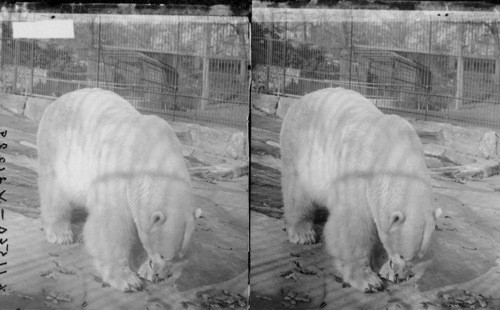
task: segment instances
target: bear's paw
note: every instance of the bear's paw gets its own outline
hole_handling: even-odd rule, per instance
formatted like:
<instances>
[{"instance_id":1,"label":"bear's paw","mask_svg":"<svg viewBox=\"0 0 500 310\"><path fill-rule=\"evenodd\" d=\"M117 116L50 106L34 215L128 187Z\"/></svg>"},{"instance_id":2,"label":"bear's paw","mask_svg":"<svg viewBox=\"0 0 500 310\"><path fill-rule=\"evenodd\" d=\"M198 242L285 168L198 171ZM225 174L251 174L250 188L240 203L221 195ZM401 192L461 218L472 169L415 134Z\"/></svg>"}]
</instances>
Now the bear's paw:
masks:
<instances>
[{"instance_id":1,"label":"bear's paw","mask_svg":"<svg viewBox=\"0 0 500 310\"><path fill-rule=\"evenodd\" d=\"M316 241L316 234L313 228L312 223L306 222L302 222L292 227L291 226L287 228L288 238L291 243L300 244L314 244Z\"/></svg>"},{"instance_id":2,"label":"bear's paw","mask_svg":"<svg viewBox=\"0 0 500 310\"><path fill-rule=\"evenodd\" d=\"M358 272L355 272L352 280L347 282L354 288L362 292L366 293L370 293L379 291L383 290L383 283L379 276L374 272L370 269L365 269L361 270L358 270Z\"/></svg>"},{"instance_id":3,"label":"bear's paw","mask_svg":"<svg viewBox=\"0 0 500 310\"><path fill-rule=\"evenodd\" d=\"M130 271L126 271L121 274L116 274L109 279L106 279L105 282L109 283L111 287L119 290L125 292L135 292L141 290L142 286L142 282L137 275Z\"/></svg>"},{"instance_id":4,"label":"bear's paw","mask_svg":"<svg viewBox=\"0 0 500 310\"><path fill-rule=\"evenodd\" d=\"M53 225L45 227L44 229L46 237L46 239L49 243L60 244L70 244L74 242L74 236L69 224L56 224L58 225L53 224Z\"/></svg>"}]
</instances>

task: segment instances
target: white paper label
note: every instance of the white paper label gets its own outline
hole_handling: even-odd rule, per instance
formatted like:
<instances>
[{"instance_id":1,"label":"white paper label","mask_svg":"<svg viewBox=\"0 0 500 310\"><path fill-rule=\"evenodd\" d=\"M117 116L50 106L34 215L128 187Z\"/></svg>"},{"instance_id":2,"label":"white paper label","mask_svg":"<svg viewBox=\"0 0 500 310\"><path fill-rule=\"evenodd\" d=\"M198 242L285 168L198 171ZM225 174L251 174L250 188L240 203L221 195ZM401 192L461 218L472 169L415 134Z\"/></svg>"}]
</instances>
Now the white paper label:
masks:
<instances>
[{"instance_id":1,"label":"white paper label","mask_svg":"<svg viewBox=\"0 0 500 310\"><path fill-rule=\"evenodd\" d=\"M24 22L13 22L13 38L15 39L19 38L40 39L53 39L74 38L74 29L73 20L46 20L48 21Z\"/></svg>"}]
</instances>

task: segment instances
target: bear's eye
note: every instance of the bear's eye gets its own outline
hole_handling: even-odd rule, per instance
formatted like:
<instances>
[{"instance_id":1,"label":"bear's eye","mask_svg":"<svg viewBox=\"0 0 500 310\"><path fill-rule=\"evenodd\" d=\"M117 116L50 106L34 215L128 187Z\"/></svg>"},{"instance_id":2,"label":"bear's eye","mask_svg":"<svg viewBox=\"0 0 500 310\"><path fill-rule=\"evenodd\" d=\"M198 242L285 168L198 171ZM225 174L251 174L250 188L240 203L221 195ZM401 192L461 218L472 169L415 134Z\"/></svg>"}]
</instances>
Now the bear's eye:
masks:
<instances>
[{"instance_id":1,"label":"bear's eye","mask_svg":"<svg viewBox=\"0 0 500 310\"><path fill-rule=\"evenodd\" d=\"M158 215L154 216L153 221L153 223L158 223L160 221L160 217L161 216Z\"/></svg>"}]
</instances>

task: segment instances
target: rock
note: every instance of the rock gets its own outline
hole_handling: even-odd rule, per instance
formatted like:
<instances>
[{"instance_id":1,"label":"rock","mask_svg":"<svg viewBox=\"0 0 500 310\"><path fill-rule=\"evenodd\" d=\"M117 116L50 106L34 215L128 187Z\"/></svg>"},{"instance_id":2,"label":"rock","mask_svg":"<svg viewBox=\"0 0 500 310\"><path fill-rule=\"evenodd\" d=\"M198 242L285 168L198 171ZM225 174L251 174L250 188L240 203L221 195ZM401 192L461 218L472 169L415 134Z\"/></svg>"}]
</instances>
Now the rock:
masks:
<instances>
[{"instance_id":1,"label":"rock","mask_svg":"<svg viewBox=\"0 0 500 310\"><path fill-rule=\"evenodd\" d=\"M470 164L477 161L469 156L458 153L451 149L447 147L440 145L430 143L428 144L424 144L423 147L424 153L426 157L426 163L429 168L436 168L444 166L452 165L456 165L458 166Z\"/></svg>"},{"instance_id":2,"label":"rock","mask_svg":"<svg viewBox=\"0 0 500 310\"><path fill-rule=\"evenodd\" d=\"M477 162L478 161L468 156L461 154L460 154L449 148L445 148L444 152L442 155L443 159L453 164L458 166L470 164Z\"/></svg>"},{"instance_id":3,"label":"rock","mask_svg":"<svg viewBox=\"0 0 500 310\"><path fill-rule=\"evenodd\" d=\"M430 122L414 121L410 121L411 125L412 124L421 140L423 144L433 143L434 144L444 144L444 139L443 128L435 123Z\"/></svg>"},{"instance_id":4,"label":"rock","mask_svg":"<svg viewBox=\"0 0 500 310\"><path fill-rule=\"evenodd\" d=\"M276 111L278 103L280 97L276 96L275 96L252 92L251 97L252 106L268 114L273 115L277 112Z\"/></svg>"},{"instance_id":5,"label":"rock","mask_svg":"<svg viewBox=\"0 0 500 310\"><path fill-rule=\"evenodd\" d=\"M235 159L243 159L247 157L245 155L246 151L246 140L244 135L243 132L239 131L234 133L233 133L226 144L225 148L225 152L228 157Z\"/></svg>"},{"instance_id":6,"label":"rock","mask_svg":"<svg viewBox=\"0 0 500 310\"><path fill-rule=\"evenodd\" d=\"M214 180L227 180L240 177L248 174L248 162L235 162L237 161L214 166L196 167L190 168L189 171L191 175L195 175L201 177L205 179Z\"/></svg>"},{"instance_id":7,"label":"rock","mask_svg":"<svg viewBox=\"0 0 500 310\"><path fill-rule=\"evenodd\" d=\"M175 122L169 122L169 123L176 133L183 145L186 145L203 150L203 151L211 154L233 158L247 158L247 145L245 133L230 128L202 126L198 124ZM184 156L186 156L188 152L183 152Z\"/></svg>"},{"instance_id":8,"label":"rock","mask_svg":"<svg viewBox=\"0 0 500 310\"><path fill-rule=\"evenodd\" d=\"M300 100L296 98L282 97L281 97L278 103L276 114L279 118L284 119L285 116L290 106L298 102Z\"/></svg>"},{"instance_id":9,"label":"rock","mask_svg":"<svg viewBox=\"0 0 500 310\"><path fill-rule=\"evenodd\" d=\"M495 132L489 129L472 127L467 127L455 126L450 124L434 122L409 121L414 127L421 140L424 145L431 144L443 145L461 154L479 156L488 159L497 155L497 137ZM435 151L440 150L433 146L429 148ZM458 161L461 163L468 160L462 158Z\"/></svg>"},{"instance_id":10,"label":"rock","mask_svg":"<svg viewBox=\"0 0 500 310\"><path fill-rule=\"evenodd\" d=\"M434 143L430 143L428 144L423 144L423 148L425 156L434 157L442 157L445 152L446 148L444 146L435 144Z\"/></svg>"},{"instance_id":11,"label":"rock","mask_svg":"<svg viewBox=\"0 0 500 310\"><path fill-rule=\"evenodd\" d=\"M476 155L477 153L477 147L480 140L483 134L480 130L473 128L466 128L457 126L453 126L449 124L442 124L444 131L444 144L458 152L465 154Z\"/></svg>"},{"instance_id":12,"label":"rock","mask_svg":"<svg viewBox=\"0 0 500 310\"><path fill-rule=\"evenodd\" d=\"M16 114L21 115L23 114L25 108L26 102L28 97L15 95L7 94L0 94L0 106L1 106L7 110Z\"/></svg>"},{"instance_id":13,"label":"rock","mask_svg":"<svg viewBox=\"0 0 500 310\"><path fill-rule=\"evenodd\" d=\"M498 174L500 170L500 162L492 160L486 160L478 157L474 159L478 161L477 162L461 166L444 167L438 168L433 169L433 172L438 173L445 176L457 179L479 179L489 177Z\"/></svg>"},{"instance_id":14,"label":"rock","mask_svg":"<svg viewBox=\"0 0 500 310\"><path fill-rule=\"evenodd\" d=\"M487 131L489 132L484 133L479 142L479 144L477 148L477 153L481 156L487 159L496 156L497 141L497 137L495 132L493 131Z\"/></svg>"},{"instance_id":15,"label":"rock","mask_svg":"<svg viewBox=\"0 0 500 310\"><path fill-rule=\"evenodd\" d=\"M179 131L175 133L177 134L176 135L179 140L180 143L186 145L192 145L193 143L192 138L189 132L185 131Z\"/></svg>"},{"instance_id":16,"label":"rock","mask_svg":"<svg viewBox=\"0 0 500 310\"><path fill-rule=\"evenodd\" d=\"M23 114L29 119L38 123L42 116L45 109L48 105L54 101L54 99L49 99L39 98L29 97L26 102L26 106Z\"/></svg>"},{"instance_id":17,"label":"rock","mask_svg":"<svg viewBox=\"0 0 500 310\"><path fill-rule=\"evenodd\" d=\"M194 161L204 166L213 166L222 164L226 163L226 160L222 158L215 155L212 155L195 148L188 158L189 159Z\"/></svg>"},{"instance_id":18,"label":"rock","mask_svg":"<svg viewBox=\"0 0 500 310\"><path fill-rule=\"evenodd\" d=\"M434 157L428 157L426 156L425 158L426 166L430 169L443 167L444 165L442 161L438 158Z\"/></svg>"}]
</instances>

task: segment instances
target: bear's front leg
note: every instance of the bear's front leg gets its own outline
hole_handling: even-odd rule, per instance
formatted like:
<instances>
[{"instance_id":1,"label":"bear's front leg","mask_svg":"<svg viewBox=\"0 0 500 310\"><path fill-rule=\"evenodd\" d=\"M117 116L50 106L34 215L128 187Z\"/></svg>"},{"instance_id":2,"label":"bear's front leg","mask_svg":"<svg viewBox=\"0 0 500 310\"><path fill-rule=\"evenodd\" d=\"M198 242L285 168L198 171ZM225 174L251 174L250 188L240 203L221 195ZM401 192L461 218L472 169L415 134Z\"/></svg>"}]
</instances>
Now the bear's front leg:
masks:
<instances>
[{"instance_id":1,"label":"bear's front leg","mask_svg":"<svg viewBox=\"0 0 500 310\"><path fill-rule=\"evenodd\" d=\"M282 184L283 192L284 214L285 225L289 240L291 243L302 244L314 244L316 241L316 235L313 226L313 205L311 201L304 192L304 191L298 184L297 176L293 173L287 173L286 170L283 174Z\"/></svg>"},{"instance_id":2,"label":"bear's front leg","mask_svg":"<svg viewBox=\"0 0 500 310\"><path fill-rule=\"evenodd\" d=\"M352 206L346 206L336 205L331 213L324 230L326 247L329 253L333 256L336 267L343 277L344 282L348 283L354 288L362 292L375 292L381 290L383 282L380 278L370 267L370 257L376 236L375 226L371 218L366 217L366 213L354 212Z\"/></svg>"},{"instance_id":3,"label":"bear's front leg","mask_svg":"<svg viewBox=\"0 0 500 310\"><path fill-rule=\"evenodd\" d=\"M118 262L114 261L110 262L103 262L98 259L95 260L95 265L98 270L101 274L104 282L108 283L112 287L121 291L126 292L132 292L140 290L142 287L142 282L138 276L131 270L128 264L128 260L126 261Z\"/></svg>"},{"instance_id":4,"label":"bear's front leg","mask_svg":"<svg viewBox=\"0 0 500 310\"><path fill-rule=\"evenodd\" d=\"M124 212L114 209L116 206L100 206L91 210L84 228L84 232L85 244L89 252L94 258L95 266L102 276L104 282L108 283L112 287L124 292L141 290L142 282L137 274L134 273L130 268L129 256L132 245L136 243L138 238L133 221L127 218Z\"/></svg>"},{"instance_id":5,"label":"bear's front leg","mask_svg":"<svg viewBox=\"0 0 500 310\"><path fill-rule=\"evenodd\" d=\"M74 242L74 236L72 231L70 222L72 209L67 194L63 191L62 186L58 183L54 174L44 171L47 168L41 168L39 186L41 202L41 218L45 235L48 242L58 244L69 244Z\"/></svg>"},{"instance_id":6,"label":"bear's front leg","mask_svg":"<svg viewBox=\"0 0 500 310\"><path fill-rule=\"evenodd\" d=\"M348 262L337 259L335 259L335 264L337 268L341 273L343 277L344 282L348 283L354 288L362 292L366 293L380 291L383 289L383 282L376 273L372 270L367 261L363 260L359 261L352 261Z\"/></svg>"}]
</instances>

